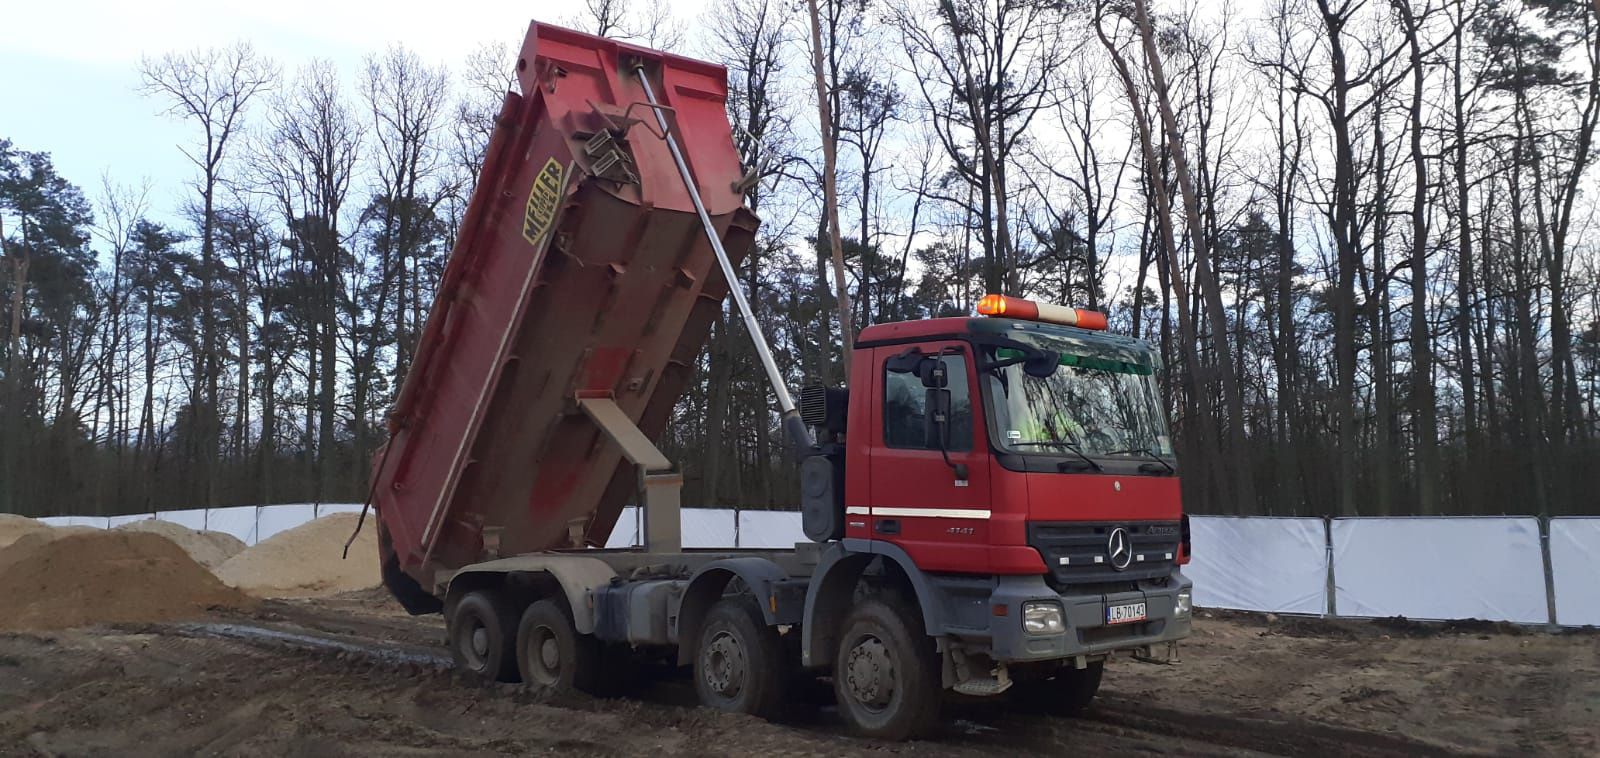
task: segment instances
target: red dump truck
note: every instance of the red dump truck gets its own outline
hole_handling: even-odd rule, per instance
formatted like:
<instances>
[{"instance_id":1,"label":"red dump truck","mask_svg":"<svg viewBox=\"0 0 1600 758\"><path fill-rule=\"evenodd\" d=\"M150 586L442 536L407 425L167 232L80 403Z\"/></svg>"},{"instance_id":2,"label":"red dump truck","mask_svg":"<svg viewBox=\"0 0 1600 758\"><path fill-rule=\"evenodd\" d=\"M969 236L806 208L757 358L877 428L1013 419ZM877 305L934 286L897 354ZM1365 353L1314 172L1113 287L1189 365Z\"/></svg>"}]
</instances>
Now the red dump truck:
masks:
<instances>
[{"instance_id":1,"label":"red dump truck","mask_svg":"<svg viewBox=\"0 0 1600 758\"><path fill-rule=\"evenodd\" d=\"M860 734L897 740L927 732L936 721L944 691L1013 697L1018 705L1069 714L1087 706L1113 653L1159 655L1190 631L1187 524L1150 346L1106 331L1101 314L995 295L983 299L977 316L872 325L855 342L848 387L807 387L795 406L742 293L736 267L753 243L758 220L741 202L745 178L731 137L722 67L534 23L516 65L522 93L506 95L469 210L375 463L374 486L384 583L411 613L444 613L449 647L459 666L488 678L599 692L614 684L625 661L651 655L690 668L701 701L711 707L760 715L775 714L796 677L831 678L843 718ZM651 442L662 432L715 317L729 294L755 340L800 471L804 542L787 551L685 551L679 537L679 470ZM602 550L623 508L634 502L644 511L643 549Z\"/></svg>"}]
</instances>

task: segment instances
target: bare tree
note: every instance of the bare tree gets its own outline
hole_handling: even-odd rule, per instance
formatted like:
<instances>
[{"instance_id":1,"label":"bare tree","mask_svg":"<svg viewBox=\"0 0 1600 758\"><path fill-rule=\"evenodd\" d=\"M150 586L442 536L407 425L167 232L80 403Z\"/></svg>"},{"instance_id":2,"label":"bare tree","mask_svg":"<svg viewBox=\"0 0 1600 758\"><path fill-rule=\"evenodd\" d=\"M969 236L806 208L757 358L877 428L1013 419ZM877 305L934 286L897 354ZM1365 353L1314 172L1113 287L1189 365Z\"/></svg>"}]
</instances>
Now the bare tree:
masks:
<instances>
[{"instance_id":1,"label":"bare tree","mask_svg":"<svg viewBox=\"0 0 1600 758\"><path fill-rule=\"evenodd\" d=\"M980 225L985 257L984 285L993 292L1016 288L1019 279L1012 243L1009 172L1012 159L1036 115L1047 108L1054 96L1054 76L1061 63L1075 52L1062 33L1061 11L1053 4L1019 0L1000 0L994 4L972 0L937 0L931 14L925 6L907 5L896 9L895 21L909 50L912 72L932 126L942 141L954 169L976 192L979 204L968 210Z\"/></svg>"},{"instance_id":2,"label":"bare tree","mask_svg":"<svg viewBox=\"0 0 1600 758\"><path fill-rule=\"evenodd\" d=\"M397 355L392 374L397 384L409 367L413 336L420 328L422 316L420 278L417 269L420 248L426 236L426 227L439 200L432 185L442 168L442 159L436 137L443 125L449 77L443 69L427 66L412 52L395 45L381 57L369 55L361 80L361 91L371 115L376 175L374 206L368 210L378 215L381 302L392 288L395 298L393 326ZM363 364L370 364L374 347L369 344ZM357 425L363 425L363 414L356 413ZM365 403L358 392L357 405Z\"/></svg>"},{"instance_id":3,"label":"bare tree","mask_svg":"<svg viewBox=\"0 0 1600 758\"><path fill-rule=\"evenodd\" d=\"M816 0L807 0L810 23L811 56L824 163L822 180L823 188L823 207L833 270L836 301L843 345L841 357L845 375L850 376L850 363L854 332L847 288L837 199L837 161L838 131L834 117L824 60L822 24ZM837 34L830 41L837 45Z\"/></svg>"},{"instance_id":4,"label":"bare tree","mask_svg":"<svg viewBox=\"0 0 1600 758\"><path fill-rule=\"evenodd\" d=\"M1215 487L1224 488L1227 481L1218 452L1217 435L1210 393L1204 390L1211 368L1200 355L1198 333L1188 305L1191 299L1173 225L1170 195L1165 179L1165 167L1158 155L1154 125L1148 111L1146 99L1120 44L1107 29L1108 21L1113 20L1108 0L1098 0L1093 22L1097 38L1111 59L1127 98L1143 160L1145 188L1156 204L1153 213L1163 252L1162 287L1164 293L1169 287L1178 297L1179 344L1184 353L1188 396L1196 406L1192 424L1186 430L1189 441L1188 450L1202 459L1201 470ZM1225 502L1228 498L1225 489L1221 497Z\"/></svg>"},{"instance_id":5,"label":"bare tree","mask_svg":"<svg viewBox=\"0 0 1600 758\"><path fill-rule=\"evenodd\" d=\"M1439 474L1437 435L1437 409L1435 404L1431 337L1427 317L1427 256L1429 231L1428 196L1429 182L1427 168L1429 156L1423 149L1425 83L1426 71L1420 29L1432 9L1424 8L1420 14L1414 10L1410 0L1394 0L1393 4L1405 35L1412 80L1410 104L1409 144L1413 173L1413 190L1411 212L1412 249L1410 259L1411 287L1411 401L1415 418L1417 507L1423 515L1437 512L1436 478Z\"/></svg>"},{"instance_id":6,"label":"bare tree","mask_svg":"<svg viewBox=\"0 0 1600 758\"><path fill-rule=\"evenodd\" d=\"M447 194L458 211L452 220L459 222L459 215L465 212L466 200L474 191L495 122L508 93L520 93L520 83L516 76L515 62L518 52L505 43L484 43L468 54L461 67L461 91L455 105L455 117L452 126L454 141L452 156L455 174Z\"/></svg>"},{"instance_id":7,"label":"bare tree","mask_svg":"<svg viewBox=\"0 0 1600 758\"><path fill-rule=\"evenodd\" d=\"M1244 430L1246 419L1242 391L1233 361L1220 286L1211 267L1211 249L1204 231L1199 202L1188 163L1182 134L1169 99L1167 82L1145 0L1134 0L1135 17L1152 81L1151 85L1167 139L1167 146L1183 202L1195 263L1195 277L1204 300L1218 357L1217 366L1230 419L1229 435L1238 500L1244 507L1254 508L1256 501Z\"/></svg>"},{"instance_id":8,"label":"bare tree","mask_svg":"<svg viewBox=\"0 0 1600 758\"><path fill-rule=\"evenodd\" d=\"M202 494L204 505L216 502L215 467L220 430L218 402L218 381L220 374L216 312L215 220L217 191L224 175L224 160L252 99L272 86L277 77L276 66L256 52L246 41L227 47L214 47L141 60L145 92L168 101L168 115L189 121L202 132L194 148L180 148L184 154L200 171L200 209L202 346L191 401L196 420Z\"/></svg>"},{"instance_id":9,"label":"bare tree","mask_svg":"<svg viewBox=\"0 0 1600 758\"><path fill-rule=\"evenodd\" d=\"M583 0L581 9L563 20L564 24L595 35L636 42L655 49L674 50L682 46L684 39L684 28L673 18L668 4L651 2L639 8L630 0Z\"/></svg>"},{"instance_id":10,"label":"bare tree","mask_svg":"<svg viewBox=\"0 0 1600 758\"><path fill-rule=\"evenodd\" d=\"M307 267L308 278L303 294L311 364L307 374L308 404L313 398L317 419L315 471L319 497L333 486L334 471L328 460L335 448L338 358L337 347L342 317L348 310L345 282L346 252L340 230L341 214L355 173L364 131L344 96L331 63L314 60L299 71L291 85L273 96L266 122L271 151L257 167L277 195L298 257Z\"/></svg>"}]
</instances>

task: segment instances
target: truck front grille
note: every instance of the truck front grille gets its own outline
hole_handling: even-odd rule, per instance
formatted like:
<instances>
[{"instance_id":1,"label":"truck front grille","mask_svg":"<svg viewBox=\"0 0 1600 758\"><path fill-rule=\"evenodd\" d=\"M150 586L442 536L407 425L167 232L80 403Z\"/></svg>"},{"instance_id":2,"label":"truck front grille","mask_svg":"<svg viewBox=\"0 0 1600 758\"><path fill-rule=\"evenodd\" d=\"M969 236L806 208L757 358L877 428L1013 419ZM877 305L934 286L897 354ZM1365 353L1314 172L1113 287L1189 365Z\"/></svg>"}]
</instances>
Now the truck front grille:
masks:
<instances>
[{"instance_id":1,"label":"truck front grille","mask_svg":"<svg viewBox=\"0 0 1600 758\"><path fill-rule=\"evenodd\" d=\"M1028 543L1039 551L1049 571L1047 581L1058 591L1084 589L1084 585L1132 582L1166 576L1170 574L1179 550L1180 526L1177 522L1037 522L1028 524ZM1132 555L1126 568L1119 570L1114 566L1108 547L1112 531L1120 526L1125 532Z\"/></svg>"}]
</instances>

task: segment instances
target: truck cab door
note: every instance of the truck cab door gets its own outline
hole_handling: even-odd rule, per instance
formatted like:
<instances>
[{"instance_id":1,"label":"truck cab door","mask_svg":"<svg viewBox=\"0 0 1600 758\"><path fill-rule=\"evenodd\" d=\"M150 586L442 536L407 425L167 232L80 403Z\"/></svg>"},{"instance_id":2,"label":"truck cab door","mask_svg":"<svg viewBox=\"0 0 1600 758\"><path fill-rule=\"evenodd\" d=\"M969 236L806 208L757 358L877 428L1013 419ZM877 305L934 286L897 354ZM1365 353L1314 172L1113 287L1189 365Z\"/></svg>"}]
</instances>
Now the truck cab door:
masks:
<instances>
[{"instance_id":1,"label":"truck cab door","mask_svg":"<svg viewBox=\"0 0 1600 758\"><path fill-rule=\"evenodd\" d=\"M922 569L936 571L981 571L987 569L990 507L990 461L971 347L957 340L873 348L873 402L869 457L871 468L868 506L852 508L851 522L866 516L868 537L894 543L906 551ZM948 446L943 452L927 432L928 390L918 372L903 369L918 354L944 362L950 399Z\"/></svg>"}]
</instances>

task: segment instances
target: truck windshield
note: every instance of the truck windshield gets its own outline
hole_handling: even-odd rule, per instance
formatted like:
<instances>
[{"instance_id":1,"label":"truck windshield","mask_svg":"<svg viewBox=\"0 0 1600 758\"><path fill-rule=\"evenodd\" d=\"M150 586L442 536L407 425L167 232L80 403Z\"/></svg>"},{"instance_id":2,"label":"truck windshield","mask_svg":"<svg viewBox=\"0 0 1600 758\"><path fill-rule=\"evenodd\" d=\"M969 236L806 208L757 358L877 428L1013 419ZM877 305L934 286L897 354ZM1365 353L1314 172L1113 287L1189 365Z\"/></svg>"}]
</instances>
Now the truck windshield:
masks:
<instances>
[{"instance_id":1,"label":"truck windshield","mask_svg":"<svg viewBox=\"0 0 1600 758\"><path fill-rule=\"evenodd\" d=\"M1038 366L1031 372L1024 369L1024 360L1038 357L1040 352L1007 347L989 348L984 376L987 403L998 447L1018 453L1058 452L1064 455L1106 456L1113 455L1172 457L1173 453L1152 365L1134 352L1063 339L1058 340L1030 334L1028 341L1041 350L1060 355L1055 370L1042 377Z\"/></svg>"}]
</instances>

